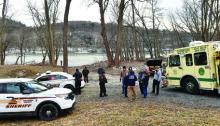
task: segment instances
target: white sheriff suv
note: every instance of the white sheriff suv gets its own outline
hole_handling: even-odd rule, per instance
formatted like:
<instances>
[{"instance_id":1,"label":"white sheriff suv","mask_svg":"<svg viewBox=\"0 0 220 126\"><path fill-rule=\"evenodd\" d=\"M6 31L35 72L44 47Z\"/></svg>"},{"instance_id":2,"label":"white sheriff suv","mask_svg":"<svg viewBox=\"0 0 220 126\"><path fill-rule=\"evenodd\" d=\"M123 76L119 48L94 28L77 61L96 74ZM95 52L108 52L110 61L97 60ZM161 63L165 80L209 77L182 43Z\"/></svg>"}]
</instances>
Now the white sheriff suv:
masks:
<instances>
[{"instance_id":1,"label":"white sheriff suv","mask_svg":"<svg viewBox=\"0 0 220 126\"><path fill-rule=\"evenodd\" d=\"M70 74L63 72L54 72L48 71L44 73L43 73L34 79L37 81L47 86L48 87L55 87L66 88L71 89L74 93L75 87L75 77L74 77ZM85 84L84 80L82 80L81 83L81 88L84 88Z\"/></svg>"},{"instance_id":2,"label":"white sheriff suv","mask_svg":"<svg viewBox=\"0 0 220 126\"><path fill-rule=\"evenodd\" d=\"M63 112L71 111L74 106L75 102L75 98L71 90L63 88L55 88L49 89L45 86L37 82L32 79L24 78L12 78L8 79L0 79L0 116L11 115L32 115L37 116L42 120L53 120L56 118Z\"/></svg>"}]
</instances>

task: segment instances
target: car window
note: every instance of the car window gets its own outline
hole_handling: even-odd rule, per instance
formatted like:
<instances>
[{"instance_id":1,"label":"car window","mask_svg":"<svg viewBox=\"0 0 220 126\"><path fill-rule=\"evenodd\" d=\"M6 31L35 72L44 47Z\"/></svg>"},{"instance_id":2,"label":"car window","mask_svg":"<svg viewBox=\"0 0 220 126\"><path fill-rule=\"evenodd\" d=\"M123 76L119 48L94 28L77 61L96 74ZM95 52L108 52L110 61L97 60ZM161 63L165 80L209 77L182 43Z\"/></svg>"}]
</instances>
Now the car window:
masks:
<instances>
[{"instance_id":1,"label":"car window","mask_svg":"<svg viewBox=\"0 0 220 126\"><path fill-rule=\"evenodd\" d=\"M186 66L193 66L193 63L192 54L186 54L185 57L186 62Z\"/></svg>"},{"instance_id":2,"label":"car window","mask_svg":"<svg viewBox=\"0 0 220 126\"><path fill-rule=\"evenodd\" d=\"M49 75L48 79L51 80L57 80L56 77L56 75Z\"/></svg>"},{"instance_id":3,"label":"car window","mask_svg":"<svg viewBox=\"0 0 220 126\"><path fill-rule=\"evenodd\" d=\"M65 79L66 79L68 78L62 75L56 75L56 80Z\"/></svg>"},{"instance_id":4,"label":"car window","mask_svg":"<svg viewBox=\"0 0 220 126\"><path fill-rule=\"evenodd\" d=\"M26 83L20 83L19 86L20 84L20 89L22 93L24 90L28 90L33 91L24 84Z\"/></svg>"},{"instance_id":5,"label":"car window","mask_svg":"<svg viewBox=\"0 0 220 126\"><path fill-rule=\"evenodd\" d=\"M38 82L34 81L28 81L30 82L26 82L25 85L27 88L35 93L42 92L42 91L46 91L47 89L47 87Z\"/></svg>"},{"instance_id":6,"label":"car window","mask_svg":"<svg viewBox=\"0 0 220 126\"><path fill-rule=\"evenodd\" d=\"M37 79L37 81L48 81L49 80L49 76L48 75L44 75L46 76L43 76Z\"/></svg>"},{"instance_id":7,"label":"car window","mask_svg":"<svg viewBox=\"0 0 220 126\"><path fill-rule=\"evenodd\" d=\"M21 93L21 89L19 85L15 83L7 83L6 86L6 93L10 94L14 94Z\"/></svg>"},{"instance_id":8,"label":"car window","mask_svg":"<svg viewBox=\"0 0 220 126\"><path fill-rule=\"evenodd\" d=\"M206 52L202 52L198 53L195 53L194 55L194 59L195 65L207 65L207 57Z\"/></svg>"},{"instance_id":9,"label":"car window","mask_svg":"<svg viewBox=\"0 0 220 126\"><path fill-rule=\"evenodd\" d=\"M176 66L180 66L180 56L178 55L173 55L169 57L169 66L171 67Z\"/></svg>"},{"instance_id":10,"label":"car window","mask_svg":"<svg viewBox=\"0 0 220 126\"><path fill-rule=\"evenodd\" d=\"M5 86L7 85L3 84L0 84L0 94L3 93L5 93Z\"/></svg>"}]
</instances>

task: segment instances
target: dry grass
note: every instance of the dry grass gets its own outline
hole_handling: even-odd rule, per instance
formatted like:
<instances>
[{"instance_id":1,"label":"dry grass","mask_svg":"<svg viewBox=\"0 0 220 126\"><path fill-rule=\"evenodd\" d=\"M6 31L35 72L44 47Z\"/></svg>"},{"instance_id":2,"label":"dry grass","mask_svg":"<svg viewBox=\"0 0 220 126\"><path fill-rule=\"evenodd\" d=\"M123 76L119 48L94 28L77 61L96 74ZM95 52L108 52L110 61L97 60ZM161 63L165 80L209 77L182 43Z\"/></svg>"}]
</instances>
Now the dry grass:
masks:
<instances>
[{"instance_id":1,"label":"dry grass","mask_svg":"<svg viewBox=\"0 0 220 126\"><path fill-rule=\"evenodd\" d=\"M20 77L19 74L19 72L24 72L24 76L20 76L23 77L32 77L36 74L38 73L42 73L48 71L48 70L55 71L62 71L62 68L60 67L43 66L38 66L26 65L3 65L5 66L0 66L0 78L11 77ZM73 68L69 68L69 73L73 74Z\"/></svg>"},{"instance_id":2,"label":"dry grass","mask_svg":"<svg viewBox=\"0 0 220 126\"><path fill-rule=\"evenodd\" d=\"M62 67L41 66L29 65L0 65L0 78L18 77L30 77L32 78L35 74L40 73L41 73L45 72L49 70L54 71L62 71ZM132 66L132 67L136 66L136 69L138 69L145 63L143 62L122 62L121 66L125 65L128 66ZM110 68L105 68L107 73L114 75L118 75L119 74L121 69L119 68L112 67ZM99 66L100 67L99 63L97 63L90 65L86 65L90 71L95 71L95 73ZM72 74L73 74L75 68L73 67L69 67L69 73ZM105 67L107 66L106 64L108 63L104 62L100 62L104 65L100 65ZM76 67L80 69L84 68L84 66L83 66ZM24 73L23 75L19 75L20 72Z\"/></svg>"},{"instance_id":3,"label":"dry grass","mask_svg":"<svg viewBox=\"0 0 220 126\"><path fill-rule=\"evenodd\" d=\"M116 103L100 102L81 102L76 105L75 109L71 115L64 116L54 121L46 122L31 118L27 119L20 119L12 120L12 119L5 121L0 121L1 125L6 126L15 126L19 125L26 126L59 126L147 126L180 126L209 126L220 125L219 117L220 117L219 109L209 108L189 108L174 104L168 105L160 104L156 103L132 102L133 103L127 102Z\"/></svg>"}]
</instances>

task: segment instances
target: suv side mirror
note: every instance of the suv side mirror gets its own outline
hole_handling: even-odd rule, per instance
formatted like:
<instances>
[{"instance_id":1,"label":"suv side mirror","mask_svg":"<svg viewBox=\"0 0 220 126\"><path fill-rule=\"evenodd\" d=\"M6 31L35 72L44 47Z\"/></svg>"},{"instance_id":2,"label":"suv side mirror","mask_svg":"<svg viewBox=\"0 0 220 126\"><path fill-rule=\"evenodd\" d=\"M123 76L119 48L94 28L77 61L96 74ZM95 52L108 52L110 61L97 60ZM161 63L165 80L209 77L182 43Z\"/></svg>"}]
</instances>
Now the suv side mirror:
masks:
<instances>
[{"instance_id":1,"label":"suv side mirror","mask_svg":"<svg viewBox=\"0 0 220 126\"><path fill-rule=\"evenodd\" d=\"M22 93L25 94L30 94L33 93L29 90L23 90Z\"/></svg>"}]
</instances>

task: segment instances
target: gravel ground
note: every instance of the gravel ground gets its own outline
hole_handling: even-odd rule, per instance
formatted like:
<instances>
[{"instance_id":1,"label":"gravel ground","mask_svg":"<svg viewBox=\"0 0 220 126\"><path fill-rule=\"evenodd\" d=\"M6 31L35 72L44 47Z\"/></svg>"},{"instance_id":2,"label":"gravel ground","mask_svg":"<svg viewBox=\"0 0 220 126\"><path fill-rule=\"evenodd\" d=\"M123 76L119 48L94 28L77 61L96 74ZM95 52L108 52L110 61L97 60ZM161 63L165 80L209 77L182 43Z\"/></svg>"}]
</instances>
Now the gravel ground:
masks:
<instances>
[{"instance_id":1,"label":"gravel ground","mask_svg":"<svg viewBox=\"0 0 220 126\"><path fill-rule=\"evenodd\" d=\"M179 88L160 88L160 92L159 96L155 96L154 94L151 94L152 88L152 83L153 79L151 78L150 77L148 88L148 95L146 99L144 99L140 92L138 82L136 85L136 89L137 97L136 101L140 101L149 102L153 101L154 102L169 103L167 104L174 103L191 107L220 107L220 97L217 93L211 92L203 92L199 95L194 95L186 93L181 89ZM106 74L107 80L108 78L108 82L106 85L108 97L100 98L99 97L99 90L98 79L97 81L98 75L94 72L90 74L90 82L87 84L85 89L83 89L83 95L77 96L77 100L80 101L105 101L118 102L128 100L122 96L121 91L121 82L119 82L119 77L118 75L114 75Z\"/></svg>"}]
</instances>

